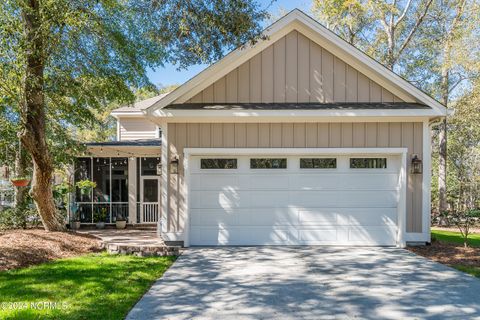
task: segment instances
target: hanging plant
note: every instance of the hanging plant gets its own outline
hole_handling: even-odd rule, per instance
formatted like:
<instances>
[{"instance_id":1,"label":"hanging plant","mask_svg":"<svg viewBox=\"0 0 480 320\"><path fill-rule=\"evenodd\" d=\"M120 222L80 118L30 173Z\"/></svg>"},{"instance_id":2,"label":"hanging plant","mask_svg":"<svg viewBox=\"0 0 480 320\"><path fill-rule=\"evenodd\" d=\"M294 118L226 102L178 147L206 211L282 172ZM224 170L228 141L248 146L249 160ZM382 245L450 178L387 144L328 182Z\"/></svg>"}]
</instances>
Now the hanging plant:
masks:
<instances>
[{"instance_id":1,"label":"hanging plant","mask_svg":"<svg viewBox=\"0 0 480 320\"><path fill-rule=\"evenodd\" d=\"M78 189L79 188L82 195L86 195L90 194L91 190L93 189L97 186L95 182L88 180L80 180L82 181L78 181L75 185Z\"/></svg>"},{"instance_id":2,"label":"hanging plant","mask_svg":"<svg viewBox=\"0 0 480 320\"><path fill-rule=\"evenodd\" d=\"M30 182L30 177L20 176L18 177L14 177L10 180L14 186L19 187L27 187Z\"/></svg>"}]
</instances>

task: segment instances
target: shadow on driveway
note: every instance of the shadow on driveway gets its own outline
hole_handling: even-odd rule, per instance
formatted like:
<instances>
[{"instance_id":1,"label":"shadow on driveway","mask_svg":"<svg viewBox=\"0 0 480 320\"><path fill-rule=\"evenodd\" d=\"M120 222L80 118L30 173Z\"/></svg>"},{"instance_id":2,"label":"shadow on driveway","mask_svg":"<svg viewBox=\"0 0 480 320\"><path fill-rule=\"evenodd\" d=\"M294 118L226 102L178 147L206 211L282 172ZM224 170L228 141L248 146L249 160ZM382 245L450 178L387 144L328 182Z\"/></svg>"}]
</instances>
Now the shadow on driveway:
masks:
<instances>
[{"instance_id":1,"label":"shadow on driveway","mask_svg":"<svg viewBox=\"0 0 480 320\"><path fill-rule=\"evenodd\" d=\"M302 319L366 319L480 319L480 280L440 264L425 259L402 249L376 248L302 247L231 247L227 248L191 248L186 251L130 312L126 319Z\"/></svg>"}]
</instances>

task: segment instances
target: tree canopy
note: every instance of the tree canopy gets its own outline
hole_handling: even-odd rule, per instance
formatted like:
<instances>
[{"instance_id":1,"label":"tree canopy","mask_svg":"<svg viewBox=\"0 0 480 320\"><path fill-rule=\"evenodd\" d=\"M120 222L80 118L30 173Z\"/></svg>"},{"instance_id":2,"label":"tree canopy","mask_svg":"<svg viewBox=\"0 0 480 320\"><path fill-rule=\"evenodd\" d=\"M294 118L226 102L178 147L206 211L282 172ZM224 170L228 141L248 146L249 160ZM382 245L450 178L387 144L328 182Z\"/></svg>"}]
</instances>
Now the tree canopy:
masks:
<instances>
[{"instance_id":1,"label":"tree canopy","mask_svg":"<svg viewBox=\"0 0 480 320\"><path fill-rule=\"evenodd\" d=\"M113 103L130 103L134 101L134 88L155 88L146 75L147 69L161 67L166 63L173 63L182 68L192 64L210 62L222 56L226 50L256 39L261 29L259 24L268 14L253 0L219 0L207 1L155 0L121 0L7 0L0 3L0 76L1 112L9 115L13 119L9 134L19 131L22 144L32 157L33 165L33 176L31 192L46 228L52 230L61 228L59 221L55 221L50 179L56 157L68 156L68 151L75 153L75 144L72 139L76 131L90 128L103 120L104 111Z\"/></svg>"}]
</instances>

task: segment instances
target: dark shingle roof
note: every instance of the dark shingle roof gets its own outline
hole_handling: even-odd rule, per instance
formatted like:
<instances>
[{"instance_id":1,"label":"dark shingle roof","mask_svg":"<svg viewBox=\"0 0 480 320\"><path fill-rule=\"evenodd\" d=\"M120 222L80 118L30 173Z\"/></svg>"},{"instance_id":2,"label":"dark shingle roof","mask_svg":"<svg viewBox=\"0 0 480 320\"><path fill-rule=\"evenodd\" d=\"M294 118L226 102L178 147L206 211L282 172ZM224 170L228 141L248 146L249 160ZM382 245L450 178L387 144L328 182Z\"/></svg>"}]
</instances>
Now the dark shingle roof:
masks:
<instances>
[{"instance_id":1,"label":"dark shingle roof","mask_svg":"<svg viewBox=\"0 0 480 320\"><path fill-rule=\"evenodd\" d=\"M87 146L161 146L161 139L139 139L139 140L117 141L95 142L91 142L84 144Z\"/></svg>"},{"instance_id":2,"label":"dark shingle roof","mask_svg":"<svg viewBox=\"0 0 480 320\"><path fill-rule=\"evenodd\" d=\"M414 103L397 102L395 103L195 103L171 104L163 109L178 110L385 110L418 109L432 109L424 104Z\"/></svg>"}]
</instances>

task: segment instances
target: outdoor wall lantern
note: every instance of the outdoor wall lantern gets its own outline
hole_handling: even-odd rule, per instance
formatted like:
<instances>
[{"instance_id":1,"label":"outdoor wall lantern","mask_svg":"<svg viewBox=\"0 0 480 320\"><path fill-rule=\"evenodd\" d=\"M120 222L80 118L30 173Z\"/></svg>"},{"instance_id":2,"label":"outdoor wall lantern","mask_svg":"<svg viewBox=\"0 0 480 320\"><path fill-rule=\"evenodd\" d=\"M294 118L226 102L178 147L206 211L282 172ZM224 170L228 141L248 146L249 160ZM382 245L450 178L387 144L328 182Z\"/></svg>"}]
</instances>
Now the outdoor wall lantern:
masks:
<instances>
[{"instance_id":1,"label":"outdoor wall lantern","mask_svg":"<svg viewBox=\"0 0 480 320\"><path fill-rule=\"evenodd\" d=\"M411 163L411 173L414 174L421 174L422 172L422 160L418 158L418 156L414 154Z\"/></svg>"},{"instance_id":2,"label":"outdoor wall lantern","mask_svg":"<svg viewBox=\"0 0 480 320\"><path fill-rule=\"evenodd\" d=\"M178 157L176 157L170 161L170 174L178 174L178 166L179 162Z\"/></svg>"}]
</instances>

